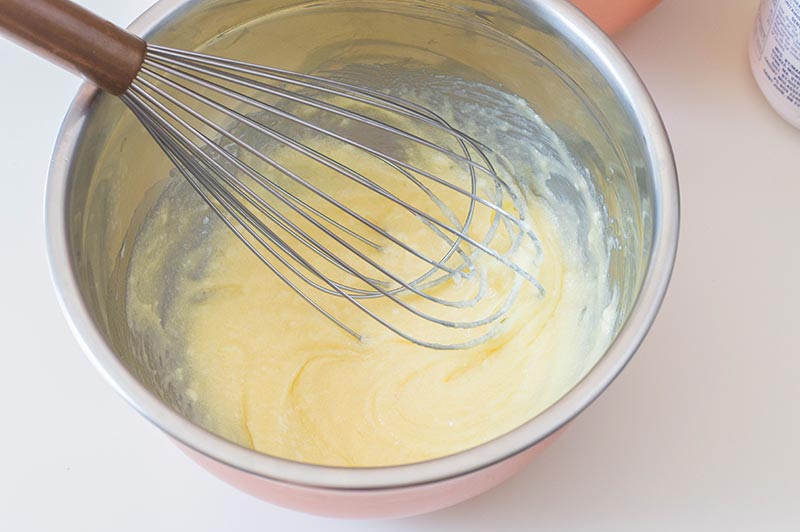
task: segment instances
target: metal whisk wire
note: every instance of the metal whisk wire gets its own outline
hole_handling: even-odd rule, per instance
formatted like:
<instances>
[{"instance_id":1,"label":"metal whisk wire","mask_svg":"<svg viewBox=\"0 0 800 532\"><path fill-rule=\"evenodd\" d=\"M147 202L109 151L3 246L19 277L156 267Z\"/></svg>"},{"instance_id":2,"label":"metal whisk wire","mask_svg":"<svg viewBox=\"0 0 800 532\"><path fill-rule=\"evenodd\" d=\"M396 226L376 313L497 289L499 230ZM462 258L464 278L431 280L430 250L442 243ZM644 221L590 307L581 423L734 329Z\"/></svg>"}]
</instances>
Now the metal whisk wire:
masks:
<instances>
[{"instance_id":1,"label":"metal whisk wire","mask_svg":"<svg viewBox=\"0 0 800 532\"><path fill-rule=\"evenodd\" d=\"M62 65L68 65L109 94L120 97L151 134L175 166L219 218L289 288L349 334L361 339L359 328L374 320L408 341L431 348L452 349L473 346L495 333L524 284L540 294L545 290L532 273L541 262L542 246L531 228L526 201L500 155L454 127L438 113L401 98L351 83L352 78L323 77L153 45L68 0L1 0L0 30ZM489 276L489 268L500 268L502 274Z\"/></svg>"},{"instance_id":2,"label":"metal whisk wire","mask_svg":"<svg viewBox=\"0 0 800 532\"><path fill-rule=\"evenodd\" d=\"M157 46L148 45L143 65L122 98L213 212L260 260L292 290L348 334L360 339L362 334L325 306L326 298L344 298L365 315L406 340L434 349L462 349L486 341L494 332L519 293L522 282L532 283L541 294L544 290L530 272L530 264L518 264L513 257L525 243L541 255L541 245L530 226L525 204L514 184L498 175L488 147L454 128L434 112L394 96L335 80ZM285 149L342 180L349 189L362 190L421 224L440 245L435 256L348 205L348 197L325 189L325 180L313 180L279 159ZM488 259L502 266L514 276L509 289L478 315L464 311L478 306L488 292L485 274L475 262ZM359 157L377 161L394 176L386 184L323 151L318 138L337 143ZM445 342L419 337L392 321L398 311L446 329L475 331L473 335L457 335ZM402 153L421 149L450 168L457 168L462 183L403 158ZM407 278L393 270L379 256L388 247L426 266ZM401 177L425 201L427 208L388 188ZM353 134L364 129L404 149L380 149ZM448 298L444 283L473 282L468 297ZM372 307L368 300L391 301L394 310ZM472 233L479 215L488 227L480 236ZM503 250L494 246L501 233L506 243ZM306 134L283 131L286 123ZM459 199L449 202L439 196L446 194ZM454 316L447 308L466 313ZM218 121L198 109L207 109ZM459 214L451 203L460 203Z\"/></svg>"}]
</instances>

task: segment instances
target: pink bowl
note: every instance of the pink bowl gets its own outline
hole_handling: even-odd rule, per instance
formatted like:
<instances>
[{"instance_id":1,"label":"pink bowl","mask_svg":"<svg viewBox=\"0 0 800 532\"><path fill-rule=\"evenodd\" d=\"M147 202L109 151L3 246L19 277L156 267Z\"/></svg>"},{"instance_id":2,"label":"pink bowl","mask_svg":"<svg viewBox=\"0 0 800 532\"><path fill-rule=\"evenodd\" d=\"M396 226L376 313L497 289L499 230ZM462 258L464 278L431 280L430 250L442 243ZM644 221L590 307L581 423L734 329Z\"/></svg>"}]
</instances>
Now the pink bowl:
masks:
<instances>
[{"instance_id":1,"label":"pink bowl","mask_svg":"<svg viewBox=\"0 0 800 532\"><path fill-rule=\"evenodd\" d=\"M431 512L457 504L491 489L520 471L557 438L558 432L528 450L495 464L471 473L433 483L395 488L342 491L283 483L236 469L195 451L176 441L175 442L185 453L212 474L240 490L265 501L295 510L329 517L346 518L399 518Z\"/></svg>"},{"instance_id":2,"label":"pink bowl","mask_svg":"<svg viewBox=\"0 0 800 532\"><path fill-rule=\"evenodd\" d=\"M445 13L469 28L481 28L488 34L486 49L469 52L487 61L486 70L506 76L522 91L549 102L540 109L562 125L582 112L575 147L588 150L587 165L605 164L598 155L601 148L616 166L595 176L596 185L614 195L610 210L627 201L635 226L630 237L636 276L624 299L629 302L627 316L607 352L570 391L544 412L508 433L463 452L420 463L378 468L336 468L295 462L261 454L210 433L186 418L154 380L152 366L136 367L125 337L125 299L114 285L125 234L130 232L130 213L141 204L130 193L130 181L96 162L125 108L89 85L82 87L63 124L53 156L47 185L46 224L51 272L64 313L89 359L120 394L207 470L240 489L268 501L307 512L340 517L390 517L427 512L451 505L490 489L524 467L567 424L608 386L635 352L654 319L667 288L677 248L679 211L677 177L668 138L652 101L632 67L603 32L565 0L437 0L425 3L382 0L382 7L427 9L431 18ZM161 0L134 24L131 30L169 46L191 46L203 28L216 33L251 18L235 19L229 9L243 9L257 15L269 9L295 9L309 0ZM611 30L656 3L652 1L613 2L632 7L624 17L600 19ZM98 196L98 183L121 196L113 201L89 202ZM143 153L135 152L132 161L121 160L120 166L141 164ZM131 203L127 216L119 213L122 200ZM117 145L106 152L123 159ZM420 38L434 47L437 41L423 34ZM451 31L452 39L464 39L463 33ZM512 44L501 50L502 35ZM557 112L572 97L576 103ZM102 169L102 178L95 178L98 167Z\"/></svg>"},{"instance_id":3,"label":"pink bowl","mask_svg":"<svg viewBox=\"0 0 800 532\"><path fill-rule=\"evenodd\" d=\"M613 34L623 29L642 16L657 5L662 0L570 0L605 31L609 34Z\"/></svg>"}]
</instances>

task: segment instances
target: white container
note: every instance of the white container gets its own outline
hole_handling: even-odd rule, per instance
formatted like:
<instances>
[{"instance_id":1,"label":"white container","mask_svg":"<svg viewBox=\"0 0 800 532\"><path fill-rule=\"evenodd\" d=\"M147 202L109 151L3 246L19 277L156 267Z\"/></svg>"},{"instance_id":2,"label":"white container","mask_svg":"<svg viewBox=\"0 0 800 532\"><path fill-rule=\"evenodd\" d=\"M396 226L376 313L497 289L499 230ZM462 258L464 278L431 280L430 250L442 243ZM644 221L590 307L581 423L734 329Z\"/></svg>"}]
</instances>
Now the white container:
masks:
<instances>
[{"instance_id":1,"label":"white container","mask_svg":"<svg viewBox=\"0 0 800 532\"><path fill-rule=\"evenodd\" d=\"M759 86L771 105L783 118L796 127L800 129L800 0L762 0L758 12L750 43L750 59L752 71Z\"/></svg>"}]
</instances>

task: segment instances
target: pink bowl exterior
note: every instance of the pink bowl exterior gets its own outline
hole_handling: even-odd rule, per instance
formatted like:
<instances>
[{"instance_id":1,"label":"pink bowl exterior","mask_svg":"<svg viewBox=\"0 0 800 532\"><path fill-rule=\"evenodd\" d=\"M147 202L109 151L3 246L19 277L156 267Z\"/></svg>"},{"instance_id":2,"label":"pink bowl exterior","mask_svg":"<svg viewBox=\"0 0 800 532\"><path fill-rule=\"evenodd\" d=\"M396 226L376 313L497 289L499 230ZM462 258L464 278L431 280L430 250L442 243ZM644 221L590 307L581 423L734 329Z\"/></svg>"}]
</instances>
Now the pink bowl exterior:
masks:
<instances>
[{"instance_id":1,"label":"pink bowl exterior","mask_svg":"<svg viewBox=\"0 0 800 532\"><path fill-rule=\"evenodd\" d=\"M393 489L351 490L338 490L286 484L237 469L197 452L175 440L172 440L182 451L212 474L242 491L260 499L280 506L307 513L330 517L345 518L398 518L431 512L457 504L492 489L520 471L557 438L561 431L558 431L529 449L482 469L458 477L430 483Z\"/></svg>"},{"instance_id":2,"label":"pink bowl exterior","mask_svg":"<svg viewBox=\"0 0 800 532\"><path fill-rule=\"evenodd\" d=\"M402 468L360 472L381 475L375 489L344 489L311 487L315 482L314 467L288 464L294 484L270 479L270 463L257 455L211 435L182 417L143 386L112 351L87 306L73 270L67 221L75 218L70 210L70 174L86 118L91 112L98 91L85 85L72 105L62 127L51 162L47 187L46 222L50 268L60 303L72 329L90 360L122 396L157 426L178 440L189 442L207 455L179 444L188 455L219 478L258 498L292 509L325 516L375 518L399 517L434 511L466 500L492 488L521 470L555 438L555 434L540 440L544 435L573 418L603 391L629 360L652 323L666 291L676 254L679 224L679 200L676 171L667 136L653 103L635 73L616 49L593 27L574 17L578 40L594 39L592 51L625 90L623 96L634 108L636 121L641 124L657 182L658 232L647 273L636 304L614 343L608 352L575 388L540 416L494 441L464 453L467 463L453 468L454 461L416 464L424 479L435 478L435 471L445 471L449 479L408 485L397 479L414 479L415 475L397 475ZM634 18L656 4L658 0L573 0L608 31ZM159 0L131 29L144 35L158 24L176 18L180 8L196 0ZM638 3L639 10L605 23L591 10L601 4ZM512 452L516 454L466 474L473 457L481 466ZM337 471L317 468L334 486ZM208 455L225 457L238 468L213 459ZM244 471L252 467L266 476ZM516 452L537 441L536 445L520 452ZM382 489L381 485L402 486Z\"/></svg>"},{"instance_id":3,"label":"pink bowl exterior","mask_svg":"<svg viewBox=\"0 0 800 532\"><path fill-rule=\"evenodd\" d=\"M570 0L608 34L613 34L621 30L642 16L658 4L662 0Z\"/></svg>"}]
</instances>

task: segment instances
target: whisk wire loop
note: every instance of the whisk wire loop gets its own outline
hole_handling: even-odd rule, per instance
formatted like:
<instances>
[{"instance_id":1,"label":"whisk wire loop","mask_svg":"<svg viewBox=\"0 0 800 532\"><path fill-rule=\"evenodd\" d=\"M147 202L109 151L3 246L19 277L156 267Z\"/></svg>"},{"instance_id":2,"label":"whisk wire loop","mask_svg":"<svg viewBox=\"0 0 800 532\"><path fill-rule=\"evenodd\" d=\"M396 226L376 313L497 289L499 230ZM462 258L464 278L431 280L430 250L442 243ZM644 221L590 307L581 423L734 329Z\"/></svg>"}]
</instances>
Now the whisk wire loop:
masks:
<instances>
[{"instance_id":1,"label":"whisk wire loop","mask_svg":"<svg viewBox=\"0 0 800 532\"><path fill-rule=\"evenodd\" d=\"M545 290L532 273L541 253L541 243L532 229L524 198L514 183L499 175L490 149L425 107L382 92L334 79L150 45L141 70L122 98L204 202L247 248L295 293L348 334L361 340L353 315L332 304L334 299L346 299L353 309L406 340L431 349L463 349L482 343L496 334L525 282L542 294ZM500 294L488 282L485 261L497 263L512 275ZM384 223L350 203L350 195L359 193L388 217ZM429 326L462 333L421 335ZM407 235L429 235L419 240Z\"/></svg>"}]
</instances>

